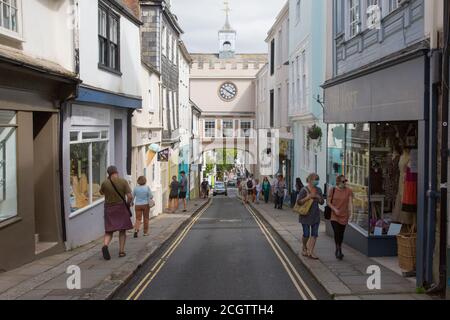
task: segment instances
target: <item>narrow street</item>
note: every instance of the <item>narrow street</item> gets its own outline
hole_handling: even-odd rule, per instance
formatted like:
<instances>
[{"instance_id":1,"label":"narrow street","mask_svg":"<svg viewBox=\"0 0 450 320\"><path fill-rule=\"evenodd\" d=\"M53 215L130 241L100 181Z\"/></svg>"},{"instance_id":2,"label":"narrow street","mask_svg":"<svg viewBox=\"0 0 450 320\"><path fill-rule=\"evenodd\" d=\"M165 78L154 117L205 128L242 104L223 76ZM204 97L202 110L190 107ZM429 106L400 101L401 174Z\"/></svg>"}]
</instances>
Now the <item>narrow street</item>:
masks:
<instances>
[{"instance_id":1,"label":"narrow street","mask_svg":"<svg viewBox=\"0 0 450 320\"><path fill-rule=\"evenodd\" d=\"M249 210L236 198L216 197L211 205L194 218L191 228L177 236L156 256L146 263L132 280L116 295L114 299L157 300L228 300L232 299L273 300L296 300L327 299L328 295L301 264L294 254L289 251L284 243L271 233L267 234Z\"/></svg>"}]
</instances>

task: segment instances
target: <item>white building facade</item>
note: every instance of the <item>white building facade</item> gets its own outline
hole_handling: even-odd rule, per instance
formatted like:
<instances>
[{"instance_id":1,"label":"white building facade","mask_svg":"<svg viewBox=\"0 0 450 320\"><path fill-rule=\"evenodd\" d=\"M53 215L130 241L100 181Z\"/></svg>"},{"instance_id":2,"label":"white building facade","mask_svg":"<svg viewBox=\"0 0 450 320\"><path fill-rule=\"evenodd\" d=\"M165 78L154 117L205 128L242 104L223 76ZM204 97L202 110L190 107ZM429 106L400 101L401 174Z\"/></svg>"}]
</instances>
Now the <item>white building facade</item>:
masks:
<instances>
[{"instance_id":1,"label":"white building facade","mask_svg":"<svg viewBox=\"0 0 450 320\"><path fill-rule=\"evenodd\" d=\"M75 4L77 16L74 29L75 37L75 49L79 54L79 74L83 83L79 88L78 96L63 112L63 177L65 218L67 237L66 248L73 248L94 240L104 234L104 198L99 192L101 184L107 177L106 169L110 165L114 165L118 168L120 175L131 179L132 116L134 111L142 107L142 91L140 83L137 79L141 79L140 20L121 2L113 0L77 0Z\"/></svg>"},{"instance_id":2,"label":"white building facade","mask_svg":"<svg viewBox=\"0 0 450 320\"><path fill-rule=\"evenodd\" d=\"M326 178L326 127L323 123L323 106L316 100L323 100L323 91L320 87L324 80L325 72L325 1L299 0L289 0L289 81L290 85L289 92L289 116L294 137L294 159L293 176L301 178L304 184L308 175L313 172L317 173L324 185ZM323 137L315 140L309 137L308 132L314 125Z\"/></svg>"}]
</instances>

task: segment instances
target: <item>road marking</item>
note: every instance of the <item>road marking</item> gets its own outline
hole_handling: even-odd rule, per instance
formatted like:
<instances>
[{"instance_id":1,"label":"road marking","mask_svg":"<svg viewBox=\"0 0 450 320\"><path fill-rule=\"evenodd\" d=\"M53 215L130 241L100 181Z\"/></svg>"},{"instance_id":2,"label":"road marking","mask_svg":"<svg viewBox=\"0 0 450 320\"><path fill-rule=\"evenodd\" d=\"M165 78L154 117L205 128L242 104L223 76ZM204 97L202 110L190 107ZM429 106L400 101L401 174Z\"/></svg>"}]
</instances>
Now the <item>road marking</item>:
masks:
<instances>
[{"instance_id":1,"label":"road marking","mask_svg":"<svg viewBox=\"0 0 450 320\"><path fill-rule=\"evenodd\" d=\"M298 272L284 252L278 244L272 235L261 220L248 205L244 205L251 214L261 229L266 238L285 268L287 272L300 294L305 300L309 300L306 296L304 292L300 287L299 284L304 288L309 296L313 300L317 300L317 299Z\"/></svg>"},{"instance_id":2,"label":"road marking","mask_svg":"<svg viewBox=\"0 0 450 320\"><path fill-rule=\"evenodd\" d=\"M199 219L203 214L211 206L212 202L211 200L195 217L186 227L180 234L172 244L155 264L151 270L147 274L139 283L126 299L127 300L138 300L141 295L147 288L165 264L171 255L181 243L184 239L192 227Z\"/></svg>"}]
</instances>

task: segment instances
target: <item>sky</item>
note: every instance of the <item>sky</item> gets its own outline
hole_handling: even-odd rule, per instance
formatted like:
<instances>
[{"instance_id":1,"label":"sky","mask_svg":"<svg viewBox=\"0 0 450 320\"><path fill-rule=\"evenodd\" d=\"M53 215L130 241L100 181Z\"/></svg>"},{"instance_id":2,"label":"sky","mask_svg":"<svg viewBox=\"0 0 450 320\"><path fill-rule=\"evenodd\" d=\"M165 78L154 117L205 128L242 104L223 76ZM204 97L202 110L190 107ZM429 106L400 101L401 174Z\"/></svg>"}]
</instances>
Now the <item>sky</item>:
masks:
<instances>
[{"instance_id":1,"label":"sky","mask_svg":"<svg viewBox=\"0 0 450 320\"><path fill-rule=\"evenodd\" d=\"M172 11L177 17L182 28L185 33L182 37L190 53L214 53L218 52L218 30L222 28L225 22L224 0L172 0ZM231 10L230 17L231 26L237 31L237 36L236 51L239 53L264 53L268 50L265 41L268 32L286 1L287 0L229 0Z\"/></svg>"}]
</instances>

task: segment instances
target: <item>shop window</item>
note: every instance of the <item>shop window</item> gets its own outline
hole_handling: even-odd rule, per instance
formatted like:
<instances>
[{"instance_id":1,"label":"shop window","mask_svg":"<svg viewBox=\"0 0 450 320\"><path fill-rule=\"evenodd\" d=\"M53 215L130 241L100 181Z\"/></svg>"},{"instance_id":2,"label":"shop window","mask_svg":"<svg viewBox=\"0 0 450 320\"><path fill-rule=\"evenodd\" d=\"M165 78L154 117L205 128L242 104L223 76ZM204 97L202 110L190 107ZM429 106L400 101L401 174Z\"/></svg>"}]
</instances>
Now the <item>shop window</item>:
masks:
<instances>
[{"instance_id":1,"label":"shop window","mask_svg":"<svg viewBox=\"0 0 450 320\"><path fill-rule=\"evenodd\" d=\"M368 232L369 192L369 156L370 128L368 124L357 123L359 124L351 124L347 125L346 139L345 146L346 147L344 160L345 162L345 173L349 183L349 187L352 188L354 196L353 199L353 215L351 218L351 222L362 228L364 231Z\"/></svg>"},{"instance_id":2,"label":"shop window","mask_svg":"<svg viewBox=\"0 0 450 320\"><path fill-rule=\"evenodd\" d=\"M418 138L418 131L417 122L384 122L371 124L370 190L371 196L370 234L376 236L391 235L394 230L400 231L401 225L411 226L416 224L417 201L417 168L418 154L417 150Z\"/></svg>"},{"instance_id":3,"label":"shop window","mask_svg":"<svg viewBox=\"0 0 450 320\"><path fill-rule=\"evenodd\" d=\"M0 222L17 216L17 142L16 113L11 111L0 111Z\"/></svg>"},{"instance_id":4,"label":"shop window","mask_svg":"<svg viewBox=\"0 0 450 320\"><path fill-rule=\"evenodd\" d=\"M100 129L98 130L90 129L85 131L72 131L71 136L70 155L71 175L70 179L71 191L71 212L75 212L103 199L99 192L101 184L107 177L108 153L108 132ZM77 138L75 141L75 135Z\"/></svg>"}]
</instances>

